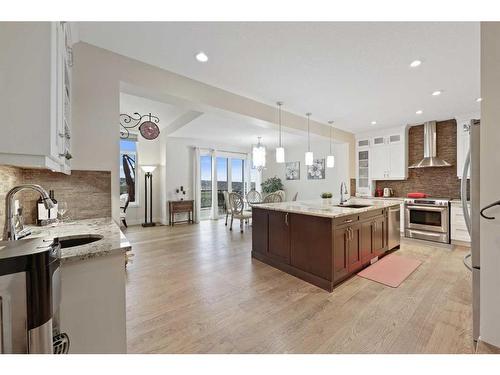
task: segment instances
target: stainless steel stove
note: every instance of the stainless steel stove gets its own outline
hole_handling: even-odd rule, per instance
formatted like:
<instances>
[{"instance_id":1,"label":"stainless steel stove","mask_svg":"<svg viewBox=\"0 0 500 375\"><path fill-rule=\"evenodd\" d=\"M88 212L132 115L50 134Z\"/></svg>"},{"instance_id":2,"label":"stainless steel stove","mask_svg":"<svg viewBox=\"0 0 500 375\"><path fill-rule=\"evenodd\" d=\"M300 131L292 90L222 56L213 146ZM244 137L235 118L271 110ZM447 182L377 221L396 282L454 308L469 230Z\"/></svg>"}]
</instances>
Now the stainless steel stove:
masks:
<instances>
[{"instance_id":1,"label":"stainless steel stove","mask_svg":"<svg viewBox=\"0 0 500 375\"><path fill-rule=\"evenodd\" d=\"M405 231L405 237L444 243L450 243L450 198L407 198L404 203Z\"/></svg>"}]
</instances>

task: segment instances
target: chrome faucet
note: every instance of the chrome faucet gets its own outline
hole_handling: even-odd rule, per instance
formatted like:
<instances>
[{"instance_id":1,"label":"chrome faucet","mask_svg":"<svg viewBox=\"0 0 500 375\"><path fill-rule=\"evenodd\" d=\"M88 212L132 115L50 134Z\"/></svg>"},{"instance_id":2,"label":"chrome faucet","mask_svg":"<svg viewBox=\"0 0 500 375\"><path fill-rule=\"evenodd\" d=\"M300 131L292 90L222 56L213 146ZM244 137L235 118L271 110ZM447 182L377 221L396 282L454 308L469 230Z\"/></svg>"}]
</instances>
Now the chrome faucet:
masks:
<instances>
[{"instance_id":1,"label":"chrome faucet","mask_svg":"<svg viewBox=\"0 0 500 375\"><path fill-rule=\"evenodd\" d=\"M344 198L344 194L348 194L348 192L347 187L345 182L341 182L340 189L340 205L344 205L343 204L348 201L346 200L348 199Z\"/></svg>"},{"instance_id":2,"label":"chrome faucet","mask_svg":"<svg viewBox=\"0 0 500 375\"><path fill-rule=\"evenodd\" d=\"M54 208L55 206L52 200L47 192L41 186L34 184L24 184L15 187L10 190L6 196L5 211L5 223L3 235L3 240L18 240L23 237L23 233L17 230L16 225L15 218L19 215L15 212L14 197L16 193L22 190L31 189L39 192L42 198L45 208L48 209Z\"/></svg>"}]
</instances>

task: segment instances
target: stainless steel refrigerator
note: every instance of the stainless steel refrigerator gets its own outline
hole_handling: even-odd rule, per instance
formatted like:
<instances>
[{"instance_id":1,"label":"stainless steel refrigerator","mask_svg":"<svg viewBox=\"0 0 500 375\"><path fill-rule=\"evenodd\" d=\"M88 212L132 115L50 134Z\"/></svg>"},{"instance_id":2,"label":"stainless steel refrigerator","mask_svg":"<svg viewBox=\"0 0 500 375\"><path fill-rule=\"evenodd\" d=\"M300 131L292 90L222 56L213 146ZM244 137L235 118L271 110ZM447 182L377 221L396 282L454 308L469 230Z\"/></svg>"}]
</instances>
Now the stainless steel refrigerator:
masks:
<instances>
[{"instance_id":1,"label":"stainless steel refrigerator","mask_svg":"<svg viewBox=\"0 0 500 375\"><path fill-rule=\"evenodd\" d=\"M461 198L465 221L471 240L471 252L465 256L464 261L465 266L472 272L472 291L473 313L473 338L476 343L479 337L480 301L480 200L480 120L472 120L468 126L469 138L469 149L464 164L461 185ZM470 176L470 211L468 207L467 184L467 180L468 173Z\"/></svg>"}]
</instances>

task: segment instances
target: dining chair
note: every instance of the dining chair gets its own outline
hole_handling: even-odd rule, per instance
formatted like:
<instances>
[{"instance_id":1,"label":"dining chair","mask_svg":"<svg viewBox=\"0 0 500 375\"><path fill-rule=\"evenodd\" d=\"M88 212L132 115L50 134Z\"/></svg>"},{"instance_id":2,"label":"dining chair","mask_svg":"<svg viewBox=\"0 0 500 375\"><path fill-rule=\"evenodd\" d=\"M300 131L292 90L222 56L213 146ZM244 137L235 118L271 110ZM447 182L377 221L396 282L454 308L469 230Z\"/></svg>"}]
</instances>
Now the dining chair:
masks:
<instances>
[{"instance_id":1,"label":"dining chair","mask_svg":"<svg viewBox=\"0 0 500 375\"><path fill-rule=\"evenodd\" d=\"M229 195L229 204L231 208L231 215L230 230L232 230L233 220L235 218L240 220L240 232L243 232L243 225L244 221L248 221L252 217L252 213L244 210L244 203L243 199L241 195L237 193L231 192Z\"/></svg>"},{"instance_id":2,"label":"dining chair","mask_svg":"<svg viewBox=\"0 0 500 375\"><path fill-rule=\"evenodd\" d=\"M279 194L275 192L270 194L269 194L264 198L263 203L278 203L283 201L282 196Z\"/></svg>"},{"instance_id":3,"label":"dining chair","mask_svg":"<svg viewBox=\"0 0 500 375\"><path fill-rule=\"evenodd\" d=\"M229 192L227 191L223 191L224 200L225 204L225 226L227 226L228 222L228 217L231 213L231 207L229 199Z\"/></svg>"},{"instance_id":4,"label":"dining chair","mask_svg":"<svg viewBox=\"0 0 500 375\"><path fill-rule=\"evenodd\" d=\"M254 190L250 190L247 194L246 196L246 200L249 206L252 207L253 204L260 203L262 202L262 197L260 193L258 191Z\"/></svg>"},{"instance_id":5,"label":"dining chair","mask_svg":"<svg viewBox=\"0 0 500 375\"><path fill-rule=\"evenodd\" d=\"M283 190L277 190L275 193L280 195L282 199L282 201L283 201L287 200L284 198L286 198L285 191Z\"/></svg>"},{"instance_id":6,"label":"dining chair","mask_svg":"<svg viewBox=\"0 0 500 375\"><path fill-rule=\"evenodd\" d=\"M126 220L126 213L129 203L129 194L127 193L123 193L125 194L121 194L119 198L120 202L120 220L123 225L124 225L126 229L128 226Z\"/></svg>"}]
</instances>

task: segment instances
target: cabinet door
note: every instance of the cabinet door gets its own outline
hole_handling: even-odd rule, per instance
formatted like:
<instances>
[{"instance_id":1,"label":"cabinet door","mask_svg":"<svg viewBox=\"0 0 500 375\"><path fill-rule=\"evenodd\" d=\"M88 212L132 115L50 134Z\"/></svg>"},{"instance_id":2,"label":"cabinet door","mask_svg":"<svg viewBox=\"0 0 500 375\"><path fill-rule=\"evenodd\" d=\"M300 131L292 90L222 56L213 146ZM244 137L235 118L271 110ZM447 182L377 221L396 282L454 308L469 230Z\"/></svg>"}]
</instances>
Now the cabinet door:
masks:
<instances>
[{"instance_id":1,"label":"cabinet door","mask_svg":"<svg viewBox=\"0 0 500 375\"><path fill-rule=\"evenodd\" d=\"M387 245L387 235L386 216L381 216L374 218L373 223L372 248L372 252L374 256L380 255L384 252Z\"/></svg>"},{"instance_id":2,"label":"cabinet door","mask_svg":"<svg viewBox=\"0 0 500 375\"><path fill-rule=\"evenodd\" d=\"M333 238L334 238L333 265L333 276L334 282L342 278L348 274L348 263L349 243L348 239L349 235L349 231L347 227L335 229Z\"/></svg>"},{"instance_id":3,"label":"cabinet door","mask_svg":"<svg viewBox=\"0 0 500 375\"><path fill-rule=\"evenodd\" d=\"M405 147L403 143L399 142L387 146L388 154L388 177L394 179L406 179L405 151Z\"/></svg>"},{"instance_id":4,"label":"cabinet door","mask_svg":"<svg viewBox=\"0 0 500 375\"><path fill-rule=\"evenodd\" d=\"M360 229L360 225L354 225L349 227L350 235L348 238L348 272L352 272L356 271L362 267L362 258L360 244L360 235L361 231Z\"/></svg>"},{"instance_id":5,"label":"cabinet door","mask_svg":"<svg viewBox=\"0 0 500 375\"><path fill-rule=\"evenodd\" d=\"M371 153L370 158L370 178L373 180L383 180L387 178L387 172L389 168L387 157L387 145L381 145L376 147L372 147L370 150Z\"/></svg>"},{"instance_id":6,"label":"cabinet door","mask_svg":"<svg viewBox=\"0 0 500 375\"><path fill-rule=\"evenodd\" d=\"M327 280L332 280L332 220L328 218L317 217L297 214L290 214L289 218L290 232L290 264L294 267Z\"/></svg>"},{"instance_id":7,"label":"cabinet door","mask_svg":"<svg viewBox=\"0 0 500 375\"><path fill-rule=\"evenodd\" d=\"M268 214L269 225L268 240L268 256L275 258L275 259L288 264L290 260L290 240L288 219L290 214L276 211L269 211Z\"/></svg>"},{"instance_id":8,"label":"cabinet door","mask_svg":"<svg viewBox=\"0 0 500 375\"><path fill-rule=\"evenodd\" d=\"M252 251L265 255L267 255L268 251L268 211L262 209L254 208L252 211Z\"/></svg>"},{"instance_id":9,"label":"cabinet door","mask_svg":"<svg viewBox=\"0 0 500 375\"><path fill-rule=\"evenodd\" d=\"M366 221L361 223L360 244L360 248L362 263L366 263L376 256L373 253L373 221Z\"/></svg>"}]
</instances>

